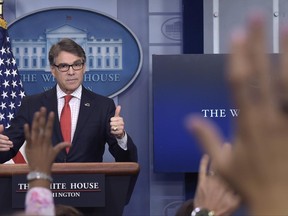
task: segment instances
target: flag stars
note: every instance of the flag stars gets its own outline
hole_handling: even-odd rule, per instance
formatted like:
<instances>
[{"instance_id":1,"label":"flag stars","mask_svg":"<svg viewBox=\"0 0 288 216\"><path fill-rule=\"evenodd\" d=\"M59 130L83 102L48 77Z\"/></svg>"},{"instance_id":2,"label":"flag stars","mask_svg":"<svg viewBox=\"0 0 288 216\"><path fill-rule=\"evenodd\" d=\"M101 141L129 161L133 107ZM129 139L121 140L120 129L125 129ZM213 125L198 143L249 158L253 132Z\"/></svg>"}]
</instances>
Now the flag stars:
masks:
<instances>
[{"instance_id":1,"label":"flag stars","mask_svg":"<svg viewBox=\"0 0 288 216\"><path fill-rule=\"evenodd\" d=\"M0 51L2 55L5 53L6 53L6 51L4 47L2 47Z\"/></svg>"},{"instance_id":2,"label":"flag stars","mask_svg":"<svg viewBox=\"0 0 288 216\"><path fill-rule=\"evenodd\" d=\"M15 109L16 107L15 108L15 103L11 102L10 102L9 106L11 110ZM13 115L14 117L14 114Z\"/></svg>"},{"instance_id":3,"label":"flag stars","mask_svg":"<svg viewBox=\"0 0 288 216\"><path fill-rule=\"evenodd\" d=\"M0 106L1 109L3 110L3 109L7 108L6 105L6 103L2 102Z\"/></svg>"},{"instance_id":4,"label":"flag stars","mask_svg":"<svg viewBox=\"0 0 288 216\"><path fill-rule=\"evenodd\" d=\"M14 118L14 113L8 112L10 113L6 116L8 117L10 121Z\"/></svg>"},{"instance_id":5,"label":"flag stars","mask_svg":"<svg viewBox=\"0 0 288 216\"><path fill-rule=\"evenodd\" d=\"M21 100L26 96L23 87L21 79L17 67L17 60L14 58L9 36L5 30L7 29L2 29L2 33L3 37L0 43L0 116L1 124L3 124L5 128L10 128L10 121L15 118L16 112L19 106L21 106Z\"/></svg>"},{"instance_id":6,"label":"flag stars","mask_svg":"<svg viewBox=\"0 0 288 216\"><path fill-rule=\"evenodd\" d=\"M15 69L13 69L11 73L12 76L13 74L13 77L17 76L17 70Z\"/></svg>"},{"instance_id":7,"label":"flag stars","mask_svg":"<svg viewBox=\"0 0 288 216\"><path fill-rule=\"evenodd\" d=\"M4 73L6 76L7 78L10 74L11 76L10 70L6 68L6 71Z\"/></svg>"},{"instance_id":8,"label":"flag stars","mask_svg":"<svg viewBox=\"0 0 288 216\"><path fill-rule=\"evenodd\" d=\"M13 65L14 67L16 64L16 62L15 57L14 59L13 57L11 62Z\"/></svg>"},{"instance_id":9,"label":"flag stars","mask_svg":"<svg viewBox=\"0 0 288 216\"><path fill-rule=\"evenodd\" d=\"M20 91L19 97L20 95L21 99L25 96L25 92L24 91Z\"/></svg>"},{"instance_id":10,"label":"flag stars","mask_svg":"<svg viewBox=\"0 0 288 216\"><path fill-rule=\"evenodd\" d=\"M17 81L13 80L11 86L12 84L13 88L17 87L18 85L17 86Z\"/></svg>"},{"instance_id":11,"label":"flag stars","mask_svg":"<svg viewBox=\"0 0 288 216\"><path fill-rule=\"evenodd\" d=\"M1 84L6 88L8 85L9 87L9 81L7 80L3 80L5 81Z\"/></svg>"},{"instance_id":12,"label":"flag stars","mask_svg":"<svg viewBox=\"0 0 288 216\"><path fill-rule=\"evenodd\" d=\"M17 97L16 92L14 91L12 91L10 95L12 98L13 99Z\"/></svg>"},{"instance_id":13,"label":"flag stars","mask_svg":"<svg viewBox=\"0 0 288 216\"><path fill-rule=\"evenodd\" d=\"M3 99L8 98L8 92L3 91L1 95Z\"/></svg>"},{"instance_id":14,"label":"flag stars","mask_svg":"<svg viewBox=\"0 0 288 216\"><path fill-rule=\"evenodd\" d=\"M4 120L5 119L5 115L1 113L0 114L0 121Z\"/></svg>"},{"instance_id":15,"label":"flag stars","mask_svg":"<svg viewBox=\"0 0 288 216\"><path fill-rule=\"evenodd\" d=\"M6 61L7 65L10 65L11 63L11 59L9 57Z\"/></svg>"}]
</instances>

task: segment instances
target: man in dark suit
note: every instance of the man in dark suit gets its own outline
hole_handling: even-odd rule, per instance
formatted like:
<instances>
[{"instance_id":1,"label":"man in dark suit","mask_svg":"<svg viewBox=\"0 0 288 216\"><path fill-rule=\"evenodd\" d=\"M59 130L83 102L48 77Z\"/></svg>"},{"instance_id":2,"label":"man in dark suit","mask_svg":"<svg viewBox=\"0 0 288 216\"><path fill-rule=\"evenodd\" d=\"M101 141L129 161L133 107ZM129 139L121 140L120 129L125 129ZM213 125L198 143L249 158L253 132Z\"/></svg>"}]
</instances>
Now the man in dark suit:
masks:
<instances>
[{"instance_id":1,"label":"man in dark suit","mask_svg":"<svg viewBox=\"0 0 288 216\"><path fill-rule=\"evenodd\" d=\"M105 149L105 144L108 143L110 152L114 157L116 162L137 162L137 149L132 140L124 128L124 119L120 116L121 106L115 107L114 100L94 93L88 90L82 85L86 67L86 56L83 48L71 39L63 39L52 46L49 52L49 60L51 71L57 81L57 85L50 90L36 95L28 96L24 98L15 118L11 121L11 127L3 132L3 126L0 127L0 162L3 163L14 157L24 143L25 139L23 127L25 123L31 125L34 113L39 111L40 107L46 107L48 113L52 111L56 114L56 119L54 124L52 141L54 146L63 140L71 142L71 147L66 151L64 150L58 154L55 162L102 162ZM64 138L60 123L61 115L65 102L64 98L67 94L71 98L68 103L71 120L71 127L68 138Z\"/></svg>"}]
</instances>

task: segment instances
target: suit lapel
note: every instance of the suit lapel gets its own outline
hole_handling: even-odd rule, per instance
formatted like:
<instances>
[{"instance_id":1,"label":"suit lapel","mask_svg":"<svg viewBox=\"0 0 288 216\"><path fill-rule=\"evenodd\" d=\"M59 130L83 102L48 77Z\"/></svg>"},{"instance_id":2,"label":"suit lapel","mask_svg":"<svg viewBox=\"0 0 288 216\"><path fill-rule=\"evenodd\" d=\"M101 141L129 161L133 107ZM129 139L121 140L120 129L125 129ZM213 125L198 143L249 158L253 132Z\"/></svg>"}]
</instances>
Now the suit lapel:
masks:
<instances>
[{"instance_id":1,"label":"suit lapel","mask_svg":"<svg viewBox=\"0 0 288 216\"><path fill-rule=\"evenodd\" d=\"M48 91L44 92L44 98L43 96L44 101L43 103L46 108L47 108L47 112L53 111L55 113L54 128L52 138L53 136L53 140L55 140L56 144L60 142L62 140L62 136L61 132L59 119L58 116L58 104L57 100L56 85L55 87Z\"/></svg>"},{"instance_id":2,"label":"suit lapel","mask_svg":"<svg viewBox=\"0 0 288 216\"><path fill-rule=\"evenodd\" d=\"M76 127L75 133L74 134L73 141L77 139L78 135L81 134L81 131L84 127L85 129L85 124L87 121L88 117L89 117L92 110L92 105L93 101L89 96L87 91L83 86L81 99L80 106L78 120Z\"/></svg>"}]
</instances>

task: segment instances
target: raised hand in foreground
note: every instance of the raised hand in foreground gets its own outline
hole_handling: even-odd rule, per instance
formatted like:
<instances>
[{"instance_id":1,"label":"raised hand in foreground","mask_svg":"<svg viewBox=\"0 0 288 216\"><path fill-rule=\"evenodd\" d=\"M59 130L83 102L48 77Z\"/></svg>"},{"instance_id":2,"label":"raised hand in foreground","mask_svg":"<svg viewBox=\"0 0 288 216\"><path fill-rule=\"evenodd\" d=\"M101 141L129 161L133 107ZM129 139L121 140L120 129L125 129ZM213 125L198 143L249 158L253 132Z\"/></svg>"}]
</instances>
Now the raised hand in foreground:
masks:
<instances>
[{"instance_id":1,"label":"raised hand in foreground","mask_svg":"<svg viewBox=\"0 0 288 216\"><path fill-rule=\"evenodd\" d=\"M228 216L232 214L239 206L240 202L240 198L226 183L216 172L213 165L209 164L210 159L208 155L204 154L201 159L199 167L198 180L196 190L195 197L184 202L177 211L176 216L190 216L199 211L198 215L201 211L209 213L209 215L224 216Z\"/></svg>"},{"instance_id":2,"label":"raised hand in foreground","mask_svg":"<svg viewBox=\"0 0 288 216\"><path fill-rule=\"evenodd\" d=\"M200 162L197 187L196 192L194 199L194 208L205 208L210 210L214 212L218 216L228 216L232 214L239 206L240 202L240 197L232 190L228 186L224 180L220 177L211 165L209 169L209 155L203 155Z\"/></svg>"},{"instance_id":3,"label":"raised hand in foreground","mask_svg":"<svg viewBox=\"0 0 288 216\"><path fill-rule=\"evenodd\" d=\"M240 115L235 121L233 147L231 151L223 147L224 139L216 126L210 121L201 117L192 117L188 124L190 129L197 137L200 143L211 157L214 162L218 172L239 194L248 206L250 214L255 215L288 215L288 171L286 168L288 165L288 123L288 30L282 32L281 43L282 53L279 65L273 66L266 52L265 30L262 16L256 16L249 20L248 31L235 34L232 40L231 49L231 54L228 60L228 81L231 87L233 101L240 110Z\"/></svg>"},{"instance_id":4,"label":"raised hand in foreground","mask_svg":"<svg viewBox=\"0 0 288 216\"><path fill-rule=\"evenodd\" d=\"M25 151L29 167L30 172L39 172L51 177L51 171L53 163L57 154L64 148L70 146L70 144L66 142L59 143L55 146L52 146L52 140L51 140L55 115L53 112L49 113L48 118L46 112L46 108L41 107L39 111L35 113L32 124L31 131L28 124L24 124L24 131L26 140L26 144ZM37 181L37 186L40 182L41 186L49 187L50 182L43 179L38 179L41 181ZM30 181L30 187L32 187L36 181Z\"/></svg>"}]
</instances>

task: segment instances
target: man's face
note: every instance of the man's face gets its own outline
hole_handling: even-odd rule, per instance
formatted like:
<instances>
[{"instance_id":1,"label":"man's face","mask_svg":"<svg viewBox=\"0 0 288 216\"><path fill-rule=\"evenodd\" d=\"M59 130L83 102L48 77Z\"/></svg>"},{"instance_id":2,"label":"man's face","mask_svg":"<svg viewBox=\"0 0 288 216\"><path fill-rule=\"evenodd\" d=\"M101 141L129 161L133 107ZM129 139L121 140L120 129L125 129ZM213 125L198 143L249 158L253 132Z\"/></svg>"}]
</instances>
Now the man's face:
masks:
<instances>
[{"instance_id":1,"label":"man's face","mask_svg":"<svg viewBox=\"0 0 288 216\"><path fill-rule=\"evenodd\" d=\"M73 54L63 51L62 50L59 54L54 63L57 66L51 66L51 71L53 75L56 79L58 84L63 91L67 94L71 94L73 92L82 84L84 75L86 68L85 64L82 64L83 60L79 57ZM67 72L62 72L65 71L66 68ZM72 66L68 65L73 65L73 68Z\"/></svg>"}]
</instances>

